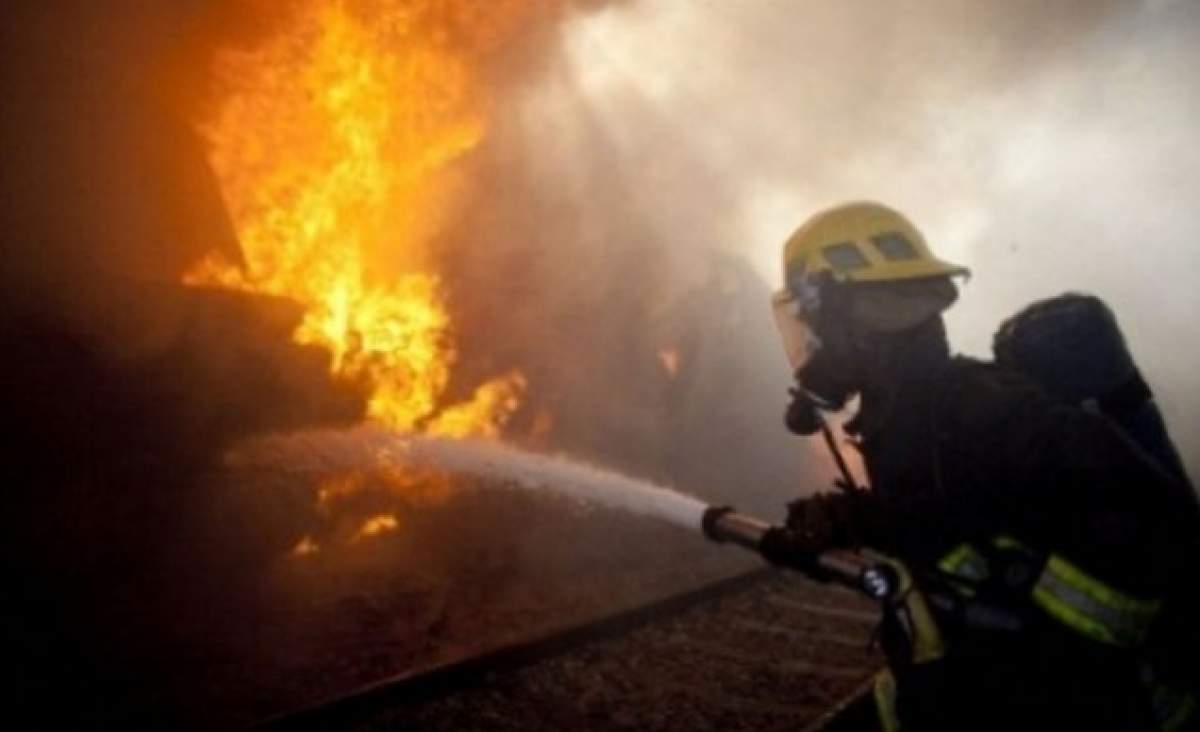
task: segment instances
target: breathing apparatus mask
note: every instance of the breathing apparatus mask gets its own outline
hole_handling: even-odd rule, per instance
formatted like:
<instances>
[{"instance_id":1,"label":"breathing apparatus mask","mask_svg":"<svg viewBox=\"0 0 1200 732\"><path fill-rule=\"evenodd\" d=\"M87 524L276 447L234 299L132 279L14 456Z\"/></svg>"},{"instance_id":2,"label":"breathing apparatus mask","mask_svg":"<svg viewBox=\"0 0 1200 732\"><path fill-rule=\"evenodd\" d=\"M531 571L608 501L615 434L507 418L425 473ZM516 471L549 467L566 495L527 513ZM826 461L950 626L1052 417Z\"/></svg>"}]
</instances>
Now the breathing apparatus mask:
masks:
<instances>
[{"instance_id":1,"label":"breathing apparatus mask","mask_svg":"<svg viewBox=\"0 0 1200 732\"><path fill-rule=\"evenodd\" d=\"M840 410L862 387L872 369L882 366L881 341L920 325L949 306L958 294L949 279L969 274L965 268L938 259L914 225L899 212L876 202L856 201L829 208L810 217L785 241L782 260L785 290L771 297L774 319L796 381L785 419L788 429L802 437L822 432L843 474L845 484L853 486L853 480L844 465L824 413Z\"/></svg>"},{"instance_id":2,"label":"breathing apparatus mask","mask_svg":"<svg viewBox=\"0 0 1200 732\"><path fill-rule=\"evenodd\" d=\"M785 415L785 423L791 432L804 436L811 435L822 429L824 422L821 412L841 409L847 395L820 388L813 372L821 360L828 360L828 347L819 334L817 325L823 314L822 291L830 289L811 279L805 278L789 282L788 287L772 295L771 301L774 320L796 384L790 389L792 398Z\"/></svg>"},{"instance_id":3,"label":"breathing apparatus mask","mask_svg":"<svg viewBox=\"0 0 1200 732\"><path fill-rule=\"evenodd\" d=\"M956 300L957 290L948 275L893 282L847 284L837 281L827 271L789 279L786 289L771 297L774 319L797 384L786 417L788 428L800 435L812 435L821 425L820 411L839 411L859 388L862 370L878 360L874 344L915 328L941 313Z\"/></svg>"},{"instance_id":4,"label":"breathing apparatus mask","mask_svg":"<svg viewBox=\"0 0 1200 732\"><path fill-rule=\"evenodd\" d=\"M773 294L771 298L772 312L785 352L794 374L799 372L812 358L822 345L812 325L820 306L820 290L806 282L794 287L790 286Z\"/></svg>"}]
</instances>

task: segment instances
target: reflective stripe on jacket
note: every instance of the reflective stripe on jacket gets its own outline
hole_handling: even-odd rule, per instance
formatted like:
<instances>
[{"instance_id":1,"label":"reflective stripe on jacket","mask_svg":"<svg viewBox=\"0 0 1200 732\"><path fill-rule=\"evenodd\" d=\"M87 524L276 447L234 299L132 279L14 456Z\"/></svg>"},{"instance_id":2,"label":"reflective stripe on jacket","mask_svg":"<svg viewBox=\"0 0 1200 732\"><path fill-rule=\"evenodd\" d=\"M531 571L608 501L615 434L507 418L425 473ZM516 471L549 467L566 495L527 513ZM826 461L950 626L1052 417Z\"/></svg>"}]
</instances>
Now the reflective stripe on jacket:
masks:
<instances>
[{"instance_id":1,"label":"reflective stripe on jacket","mask_svg":"<svg viewBox=\"0 0 1200 732\"><path fill-rule=\"evenodd\" d=\"M1142 644L1160 607L1161 602L1143 600L1124 593L1096 579L1059 555L1051 555L1033 589L1033 601L1051 616L1068 627L1096 641L1123 647L1136 647Z\"/></svg>"},{"instance_id":2,"label":"reflective stripe on jacket","mask_svg":"<svg viewBox=\"0 0 1200 732\"><path fill-rule=\"evenodd\" d=\"M1031 590L1033 603L1063 625L1093 640L1122 647L1137 647L1143 642L1160 607L1161 602L1137 598L1114 588L1090 575L1060 555L1052 554L1045 562ZM974 596L974 587L991 578L991 565L983 553L965 542L946 554L938 563L938 568L957 581L955 585L968 597ZM1001 536L993 540L993 547L1004 550L1032 552L1011 537Z\"/></svg>"}]
</instances>

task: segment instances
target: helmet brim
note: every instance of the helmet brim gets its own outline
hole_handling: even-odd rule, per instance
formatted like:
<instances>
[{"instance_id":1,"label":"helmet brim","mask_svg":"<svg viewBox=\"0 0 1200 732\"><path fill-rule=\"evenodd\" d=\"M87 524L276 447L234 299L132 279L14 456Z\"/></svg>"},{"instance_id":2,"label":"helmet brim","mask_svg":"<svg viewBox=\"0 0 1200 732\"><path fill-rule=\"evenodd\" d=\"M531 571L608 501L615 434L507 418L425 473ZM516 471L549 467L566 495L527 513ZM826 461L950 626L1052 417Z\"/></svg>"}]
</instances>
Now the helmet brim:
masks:
<instances>
[{"instance_id":1,"label":"helmet brim","mask_svg":"<svg viewBox=\"0 0 1200 732\"><path fill-rule=\"evenodd\" d=\"M850 282L875 282L908 280L943 276L968 278L971 272L968 268L933 258L924 258L900 262L889 262L886 268L865 268L859 271L842 272L840 279Z\"/></svg>"}]
</instances>

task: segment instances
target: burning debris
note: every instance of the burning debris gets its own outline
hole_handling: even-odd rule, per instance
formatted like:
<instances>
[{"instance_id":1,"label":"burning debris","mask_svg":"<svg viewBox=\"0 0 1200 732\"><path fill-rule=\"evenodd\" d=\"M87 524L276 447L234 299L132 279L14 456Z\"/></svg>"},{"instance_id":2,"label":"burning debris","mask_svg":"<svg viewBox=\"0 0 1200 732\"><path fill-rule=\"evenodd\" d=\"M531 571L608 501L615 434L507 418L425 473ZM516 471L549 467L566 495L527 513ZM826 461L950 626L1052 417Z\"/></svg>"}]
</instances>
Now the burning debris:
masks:
<instances>
[{"instance_id":1,"label":"burning debris","mask_svg":"<svg viewBox=\"0 0 1200 732\"><path fill-rule=\"evenodd\" d=\"M527 3L415 3L396 0L366 4L311 0L300 4L276 36L257 50L222 53L218 60L218 82L226 95L212 121L203 128L212 162L241 243L242 262L213 251L187 274L186 283L284 296L304 304L306 317L294 335L298 343L321 345L333 353L332 371L338 378L360 384L366 392L368 417L389 427L459 436L496 434L517 407L526 382L517 370L489 380L464 402L447 406L443 399L458 352L433 253L433 239L458 202L457 162L480 143L486 132L488 100L479 69L498 48L516 39L536 7Z\"/></svg>"},{"instance_id":2,"label":"burning debris","mask_svg":"<svg viewBox=\"0 0 1200 732\"><path fill-rule=\"evenodd\" d=\"M707 314L699 298L661 314L683 299L665 270L648 269L635 298L622 295L656 239L598 230L586 235L563 224L577 205L554 196L534 164L546 151L511 136L516 93L535 74L554 74L558 29L571 10L604 4L558 0L382 0L168 3L15 0L5 6L3 90L12 111L4 120L2 303L3 391L12 437L5 558L14 577L7 637L24 684L11 691L39 711L62 701L63 670L144 696L145 669L184 666L187 652L250 626L260 603L286 603L269 582L279 567L332 567L399 546L447 587L477 564L437 530L414 530L414 514L431 512L454 496L446 476L408 469L290 481L277 475L229 476L219 458L248 435L373 423L445 436L505 437L656 477L735 490L773 471L761 448L741 458L759 473L738 471L737 443L695 460L693 447L753 433L730 413L755 413L775 428L778 391L762 380L721 366L725 355L696 345ZM453 530L473 534L489 554L515 554L484 600L502 606L511 579L559 559L592 594L605 594L586 571L610 566L611 547L574 545L560 506L501 497ZM527 550L491 514L508 504L542 510L562 557ZM678 377L666 379L656 349L680 342ZM140 698L106 701L117 712L147 708ZM754 302L766 289L746 288L731 304ZM709 395L729 407L710 421ZM638 546L660 546L652 529ZM483 503L462 498L456 513Z\"/></svg>"},{"instance_id":3,"label":"burning debris","mask_svg":"<svg viewBox=\"0 0 1200 732\"><path fill-rule=\"evenodd\" d=\"M482 75L488 61L546 17L556 3L384 2L364 3L312 0L297 4L271 39L251 49L221 52L216 63L220 105L201 131L242 249L239 259L213 250L184 275L187 285L283 296L302 304L305 316L293 335L297 343L329 349L333 377L363 392L368 420L394 429L460 437L497 435L519 406L528 381L515 367L476 386L467 398L450 402L447 391L458 356L455 333L438 268L434 242L443 223L461 205L459 162L485 138L490 98ZM328 517L359 492L380 486L409 494L445 494L446 476L396 471L368 485L358 473L329 479L318 488L318 508ZM369 516L347 540L351 543L396 526L387 516Z\"/></svg>"},{"instance_id":4,"label":"burning debris","mask_svg":"<svg viewBox=\"0 0 1200 732\"><path fill-rule=\"evenodd\" d=\"M667 319L665 338L688 337L689 355L675 345L656 349L658 371L648 357L624 386L612 360L629 358L607 335L639 329L642 312L662 308L663 294L639 301L608 323L585 326L605 334L596 347L580 343L578 354L564 354L517 323L530 304L546 299L532 280L529 303L494 305L490 295L461 294L473 289L496 291L498 277L527 278L502 271L485 282L473 282L458 261L495 262L498 231L476 230L477 212L514 206L481 198L476 178L488 171L475 160L488 141L497 91L505 88L494 70L513 49L558 21L568 3L556 1L487 3L386 1L369 3L308 0L294 5L270 38L252 47L218 53L216 68L217 105L200 128L241 248L239 258L220 250L207 253L182 277L187 286L286 297L302 305L303 319L292 335L297 343L329 350L331 378L363 393L368 421L395 431L443 436L496 438L511 425L516 437L572 449L580 442L570 431L550 437L558 417L592 422L596 393L610 392L613 423L587 427L602 438L609 453L637 453L639 441L656 447L628 467L674 478L671 463L695 462L687 456L669 454L672 440L692 444L696 426L671 422L697 390L724 390L728 369L713 366L718 353L696 354L707 301L695 295ZM432 470L394 466L375 476L356 472L324 478L315 488L318 519L314 544L351 544L377 531L379 511L403 511L446 495L454 482ZM471 319L483 304L492 331L503 325L520 347L486 352L490 340ZM574 384L562 400L563 372L587 359L597 362L592 384ZM719 284L709 293L730 300L751 296L755 287L737 287L738 273L714 274ZM647 292L670 292L665 279L647 282ZM679 376L684 362L710 374ZM463 365L460 341L471 340L470 362ZM455 309L467 311L465 328L456 321ZM542 255L530 250L520 257L528 262Z\"/></svg>"}]
</instances>

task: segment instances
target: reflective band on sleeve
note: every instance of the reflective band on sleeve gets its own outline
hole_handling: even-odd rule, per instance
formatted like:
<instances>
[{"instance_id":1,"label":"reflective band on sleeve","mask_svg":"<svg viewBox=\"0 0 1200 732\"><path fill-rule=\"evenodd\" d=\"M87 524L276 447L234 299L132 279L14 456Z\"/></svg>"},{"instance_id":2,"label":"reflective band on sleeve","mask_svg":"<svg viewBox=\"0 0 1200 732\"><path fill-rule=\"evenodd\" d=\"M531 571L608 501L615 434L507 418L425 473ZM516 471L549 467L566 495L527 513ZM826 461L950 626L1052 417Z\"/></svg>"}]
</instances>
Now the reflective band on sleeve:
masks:
<instances>
[{"instance_id":1,"label":"reflective band on sleeve","mask_svg":"<svg viewBox=\"0 0 1200 732\"><path fill-rule=\"evenodd\" d=\"M943 557L938 563L938 568L944 572L955 577L978 583L989 576L989 568L987 560L972 545L964 543L958 546Z\"/></svg>"},{"instance_id":2,"label":"reflective band on sleeve","mask_svg":"<svg viewBox=\"0 0 1200 732\"><path fill-rule=\"evenodd\" d=\"M1053 617L1078 632L1097 641L1119 646L1136 646L1142 642L1161 603L1154 601L1147 601L1132 597L1097 580L1058 555L1051 555L1033 590L1034 601Z\"/></svg>"},{"instance_id":3,"label":"reflective band on sleeve","mask_svg":"<svg viewBox=\"0 0 1200 732\"><path fill-rule=\"evenodd\" d=\"M970 544L964 543L959 545L940 559L937 564L937 568L942 572L955 580L954 587L959 594L965 597L973 597L976 593L976 586L988 578L990 572L988 560Z\"/></svg>"},{"instance_id":4,"label":"reflective band on sleeve","mask_svg":"<svg viewBox=\"0 0 1200 732\"><path fill-rule=\"evenodd\" d=\"M993 540L993 546L999 549L1009 551L1019 551L1032 554L1033 550L1022 542L1011 536L1005 535L998 535Z\"/></svg>"}]
</instances>

